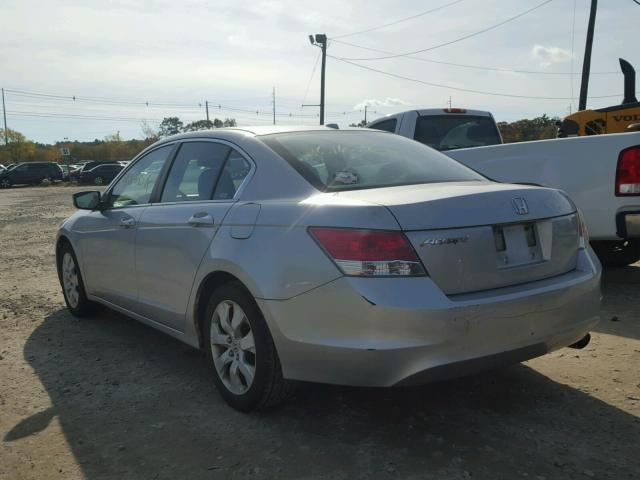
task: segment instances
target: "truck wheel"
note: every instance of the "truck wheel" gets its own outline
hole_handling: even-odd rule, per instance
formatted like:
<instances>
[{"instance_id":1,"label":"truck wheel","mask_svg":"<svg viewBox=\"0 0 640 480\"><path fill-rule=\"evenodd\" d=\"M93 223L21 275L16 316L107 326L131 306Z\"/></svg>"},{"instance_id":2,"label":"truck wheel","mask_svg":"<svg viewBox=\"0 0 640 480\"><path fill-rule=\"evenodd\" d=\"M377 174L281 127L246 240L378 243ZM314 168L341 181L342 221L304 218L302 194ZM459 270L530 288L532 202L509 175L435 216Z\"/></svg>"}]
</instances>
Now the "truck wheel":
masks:
<instances>
[{"instance_id":1,"label":"truck wheel","mask_svg":"<svg viewBox=\"0 0 640 480\"><path fill-rule=\"evenodd\" d=\"M628 240L626 241L601 241L593 242L592 245L603 266L615 268L623 267L637 262L640 258L640 241L634 240Z\"/></svg>"}]
</instances>

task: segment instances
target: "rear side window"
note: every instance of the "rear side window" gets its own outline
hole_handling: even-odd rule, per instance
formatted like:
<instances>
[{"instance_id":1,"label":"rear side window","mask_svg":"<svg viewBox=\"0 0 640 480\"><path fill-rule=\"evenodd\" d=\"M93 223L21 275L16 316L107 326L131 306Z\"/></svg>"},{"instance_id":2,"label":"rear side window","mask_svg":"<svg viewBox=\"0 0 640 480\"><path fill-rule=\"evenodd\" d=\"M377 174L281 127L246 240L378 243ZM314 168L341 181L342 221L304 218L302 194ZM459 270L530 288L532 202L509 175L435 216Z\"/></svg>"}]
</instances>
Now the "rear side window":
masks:
<instances>
[{"instance_id":1,"label":"rear side window","mask_svg":"<svg viewBox=\"0 0 640 480\"><path fill-rule=\"evenodd\" d=\"M420 116L416 122L414 137L417 141L440 151L444 151L462 148L500 144L501 140L495 123L491 117L453 114L442 115Z\"/></svg>"},{"instance_id":2,"label":"rear side window","mask_svg":"<svg viewBox=\"0 0 640 480\"><path fill-rule=\"evenodd\" d=\"M322 191L334 191L384 187L413 184L460 181L486 181L484 177L450 158L421 144L400 136L364 130L362 131L317 131L274 134L257 137L283 158L316 188Z\"/></svg>"},{"instance_id":3,"label":"rear side window","mask_svg":"<svg viewBox=\"0 0 640 480\"><path fill-rule=\"evenodd\" d=\"M226 145L210 142L185 142L181 147L174 161L162 194L161 202L172 202L206 200L211 200L218 178L231 149Z\"/></svg>"},{"instance_id":4,"label":"rear side window","mask_svg":"<svg viewBox=\"0 0 640 480\"><path fill-rule=\"evenodd\" d=\"M229 156L215 188L214 199L219 200L230 199L234 197L238 189L250 171L250 165L237 151L232 150Z\"/></svg>"},{"instance_id":5,"label":"rear side window","mask_svg":"<svg viewBox=\"0 0 640 480\"><path fill-rule=\"evenodd\" d=\"M393 133L395 132L397 123L397 119L396 118L392 118L392 119L385 120L374 124L367 128L377 129Z\"/></svg>"}]
</instances>

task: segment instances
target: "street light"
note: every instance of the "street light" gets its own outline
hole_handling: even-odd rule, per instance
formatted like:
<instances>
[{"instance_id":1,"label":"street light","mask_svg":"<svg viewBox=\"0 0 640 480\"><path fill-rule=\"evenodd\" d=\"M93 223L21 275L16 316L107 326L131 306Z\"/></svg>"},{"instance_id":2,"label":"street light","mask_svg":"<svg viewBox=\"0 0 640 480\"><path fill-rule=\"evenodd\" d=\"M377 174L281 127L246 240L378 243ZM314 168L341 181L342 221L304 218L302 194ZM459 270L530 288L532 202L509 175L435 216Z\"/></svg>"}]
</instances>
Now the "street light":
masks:
<instances>
[{"instance_id":1,"label":"street light","mask_svg":"<svg viewBox=\"0 0 640 480\"><path fill-rule=\"evenodd\" d=\"M309 35L308 37L311 44L319 47L322 51L321 78L320 105L320 125L324 125L325 94L325 74L326 58L327 38L326 34L316 34L314 35Z\"/></svg>"}]
</instances>

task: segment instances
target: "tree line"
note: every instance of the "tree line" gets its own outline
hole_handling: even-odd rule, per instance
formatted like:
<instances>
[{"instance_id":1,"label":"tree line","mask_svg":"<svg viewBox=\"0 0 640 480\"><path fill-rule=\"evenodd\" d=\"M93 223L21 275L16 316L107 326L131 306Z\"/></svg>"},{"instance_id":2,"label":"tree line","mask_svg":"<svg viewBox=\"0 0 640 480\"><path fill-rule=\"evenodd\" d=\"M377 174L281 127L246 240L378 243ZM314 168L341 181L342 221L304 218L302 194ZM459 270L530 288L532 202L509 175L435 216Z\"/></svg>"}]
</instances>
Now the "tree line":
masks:
<instances>
[{"instance_id":1,"label":"tree line","mask_svg":"<svg viewBox=\"0 0 640 480\"><path fill-rule=\"evenodd\" d=\"M112 161L129 160L147 146L161 138L179 133L209 129L236 126L236 120L231 118L208 120L199 120L185 124L177 117L165 117L156 130L144 121L141 128L144 139L123 140L118 132L90 142L57 142L53 144L44 144L28 140L22 133L8 129L8 145L5 145L5 132L0 128L0 164L30 161L68 161L60 156L60 148L70 148L70 163L86 160ZM506 143L556 138L556 124L558 117L548 117L546 114L533 119L523 119L512 122L498 122L498 127ZM365 126L362 122L350 126Z\"/></svg>"},{"instance_id":2,"label":"tree line","mask_svg":"<svg viewBox=\"0 0 640 480\"><path fill-rule=\"evenodd\" d=\"M26 138L24 134L11 129L7 129L8 144L5 140L5 130L0 127L0 164L7 165L12 163L34 161L78 162L86 160L113 161L129 160L146 147L161 138L179 133L225 127L236 126L236 120L232 118L226 118L222 120L216 118L212 121L200 120L185 124L177 117L165 117L156 130L144 121L141 125L143 139L123 140L119 132L89 142L71 141L59 141L52 144L46 144L32 141ZM69 157L61 157L60 148L68 148L70 152Z\"/></svg>"}]
</instances>

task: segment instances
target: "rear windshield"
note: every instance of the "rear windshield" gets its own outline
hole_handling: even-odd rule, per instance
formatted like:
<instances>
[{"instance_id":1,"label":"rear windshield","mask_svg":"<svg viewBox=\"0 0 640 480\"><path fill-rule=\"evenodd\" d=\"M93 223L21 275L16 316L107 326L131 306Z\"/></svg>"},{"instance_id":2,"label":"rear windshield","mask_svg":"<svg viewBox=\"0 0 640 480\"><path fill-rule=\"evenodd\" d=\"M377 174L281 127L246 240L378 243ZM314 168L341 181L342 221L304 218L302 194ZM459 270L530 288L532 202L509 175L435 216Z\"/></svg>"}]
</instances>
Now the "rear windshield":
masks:
<instances>
[{"instance_id":1,"label":"rear windshield","mask_svg":"<svg viewBox=\"0 0 640 480\"><path fill-rule=\"evenodd\" d=\"M411 140L396 135L379 132L361 131L343 131L331 130L273 134L258 137L293 166L298 172L317 188L322 191L350 190L427 183L469 181L486 181L483 176L442 154Z\"/></svg>"},{"instance_id":2,"label":"rear windshield","mask_svg":"<svg viewBox=\"0 0 640 480\"><path fill-rule=\"evenodd\" d=\"M418 117L416 124L414 139L424 144L441 151L481 146L500 144L501 140L495 123L491 117L453 114L442 115L422 116Z\"/></svg>"}]
</instances>

